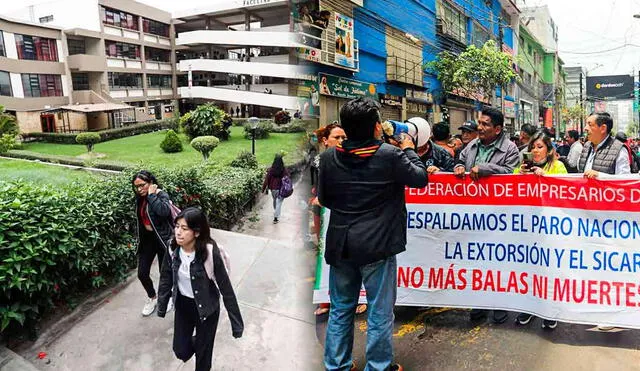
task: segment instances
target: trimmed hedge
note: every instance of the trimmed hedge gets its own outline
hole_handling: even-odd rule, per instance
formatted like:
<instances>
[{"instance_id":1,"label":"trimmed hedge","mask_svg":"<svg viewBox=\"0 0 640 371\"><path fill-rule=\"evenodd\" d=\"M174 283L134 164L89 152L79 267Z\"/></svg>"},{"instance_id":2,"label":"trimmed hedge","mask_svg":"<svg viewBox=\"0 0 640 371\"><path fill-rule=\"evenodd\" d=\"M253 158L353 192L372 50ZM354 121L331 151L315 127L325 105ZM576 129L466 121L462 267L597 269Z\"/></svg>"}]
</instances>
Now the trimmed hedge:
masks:
<instances>
[{"instance_id":1,"label":"trimmed hedge","mask_svg":"<svg viewBox=\"0 0 640 371\"><path fill-rule=\"evenodd\" d=\"M166 153L175 153L183 151L183 147L182 143L180 139L174 130L168 130L165 135L165 137L160 144L161 149Z\"/></svg>"},{"instance_id":2,"label":"trimmed hedge","mask_svg":"<svg viewBox=\"0 0 640 371\"><path fill-rule=\"evenodd\" d=\"M114 129L108 129L94 132L99 134L102 142L152 132L167 129L177 130L178 122L174 119L167 119L158 121L136 124ZM76 136L79 134L61 133L24 133L22 135L25 140L31 140L42 141L50 143L72 144L76 144Z\"/></svg>"},{"instance_id":3,"label":"trimmed hedge","mask_svg":"<svg viewBox=\"0 0 640 371\"><path fill-rule=\"evenodd\" d=\"M98 161L83 161L79 159L71 159L67 156L53 155L23 150L17 151L13 150L2 154L2 156L29 160L33 160L45 162L84 167L88 166L99 169L115 171L122 171L126 169L126 167L120 163L106 161L102 160Z\"/></svg>"},{"instance_id":4,"label":"trimmed hedge","mask_svg":"<svg viewBox=\"0 0 640 371\"><path fill-rule=\"evenodd\" d=\"M266 139L269 137L269 133L273 130L274 124L269 121L262 121L258 123L258 124L255 130L255 139ZM244 126L244 137L247 139L252 139L252 129L250 124L246 123Z\"/></svg>"},{"instance_id":5,"label":"trimmed hedge","mask_svg":"<svg viewBox=\"0 0 640 371\"><path fill-rule=\"evenodd\" d=\"M3 263L0 267L0 303L12 303L11 307L0 305L0 332L7 336L29 329L35 329L35 323L42 318L42 314L56 306L64 305L72 296L100 287L123 278L136 263L134 195L130 180L139 169L128 169L123 173L100 182L79 182L54 188L21 181L0 184L0 259ZM200 165L191 168L171 170L160 168L148 168L159 180L161 189L165 190L177 207L199 206L205 211L212 227L228 229L239 220L260 191L263 175L262 170L213 165Z\"/></svg>"}]
</instances>

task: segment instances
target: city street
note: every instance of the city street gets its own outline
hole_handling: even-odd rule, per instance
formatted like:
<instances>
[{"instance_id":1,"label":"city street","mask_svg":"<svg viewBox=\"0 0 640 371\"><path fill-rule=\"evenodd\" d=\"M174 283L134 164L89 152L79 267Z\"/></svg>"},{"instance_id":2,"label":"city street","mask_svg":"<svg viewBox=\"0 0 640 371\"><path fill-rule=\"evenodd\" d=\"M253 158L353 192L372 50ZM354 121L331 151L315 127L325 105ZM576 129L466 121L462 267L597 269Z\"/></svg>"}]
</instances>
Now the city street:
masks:
<instances>
[{"instance_id":1,"label":"city street","mask_svg":"<svg viewBox=\"0 0 640 371\"><path fill-rule=\"evenodd\" d=\"M637 370L640 359L640 331L633 330L605 333L591 330L594 326L589 326L559 323L557 329L550 331L541 329L540 319L533 319L526 327L515 324L516 313L511 313L508 321L498 326L491 321L469 322L469 311L444 308L434 308L424 311L409 307L396 307L396 317L394 333L395 360L403 365L406 370ZM354 358L361 370L364 366L364 352L366 337L366 315L356 316ZM324 342L327 315L318 318L316 327L318 339Z\"/></svg>"}]
</instances>

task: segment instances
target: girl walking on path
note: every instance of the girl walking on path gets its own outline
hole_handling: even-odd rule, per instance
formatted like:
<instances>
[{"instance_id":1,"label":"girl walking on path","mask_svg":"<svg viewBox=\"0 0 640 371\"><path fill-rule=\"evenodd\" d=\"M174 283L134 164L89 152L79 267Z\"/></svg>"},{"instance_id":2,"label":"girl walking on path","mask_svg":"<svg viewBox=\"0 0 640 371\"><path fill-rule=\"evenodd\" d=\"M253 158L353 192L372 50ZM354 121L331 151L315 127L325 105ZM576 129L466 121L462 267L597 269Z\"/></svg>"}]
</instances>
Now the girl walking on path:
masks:
<instances>
[{"instance_id":1,"label":"girl walking on path","mask_svg":"<svg viewBox=\"0 0 640 371\"><path fill-rule=\"evenodd\" d=\"M168 253L163 260L159 290L158 317L164 317L170 298L175 302L175 310L173 350L177 358L186 362L195 354L196 360L196 371L211 370L214 343L220 311L220 296L223 301L231 323L233 338L241 338L244 326L237 300L228 275L223 257L215 241L211 238L209 225L205 214L197 208L189 207L175 217L175 239L171 241ZM195 336L192 335L195 327Z\"/></svg>"},{"instance_id":2,"label":"girl walking on path","mask_svg":"<svg viewBox=\"0 0 640 371\"><path fill-rule=\"evenodd\" d=\"M267 189L270 190L273 199L274 215L273 223L275 224L279 222L279 218L281 213L281 209L283 198L279 198L279 192L282 182L282 178L285 176L289 176L289 174L285 167L281 154L276 154L273 162L271 166L268 170L263 184L262 191L267 194Z\"/></svg>"},{"instance_id":3,"label":"girl walking on path","mask_svg":"<svg viewBox=\"0 0 640 371\"><path fill-rule=\"evenodd\" d=\"M150 277L151 266L157 254L159 271L169 241L173 236L170 200L168 194L159 188L157 180L150 172L143 170L137 173L131 181L136 195L136 208L138 239L138 277L146 292L148 297L142 311L142 316L150 316L156 308L157 298L153 283Z\"/></svg>"}]
</instances>

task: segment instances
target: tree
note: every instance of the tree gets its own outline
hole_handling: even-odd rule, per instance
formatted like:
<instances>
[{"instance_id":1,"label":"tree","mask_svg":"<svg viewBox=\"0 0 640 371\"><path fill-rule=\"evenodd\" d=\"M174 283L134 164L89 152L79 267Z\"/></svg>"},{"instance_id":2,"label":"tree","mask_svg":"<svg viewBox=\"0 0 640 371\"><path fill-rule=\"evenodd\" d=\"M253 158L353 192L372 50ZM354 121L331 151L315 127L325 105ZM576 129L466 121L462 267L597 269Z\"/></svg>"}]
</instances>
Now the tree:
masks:
<instances>
[{"instance_id":1,"label":"tree","mask_svg":"<svg viewBox=\"0 0 640 371\"><path fill-rule=\"evenodd\" d=\"M191 139L202 136L215 136L223 140L228 140L230 133L226 118L226 112L225 112L211 103L208 103L198 106L195 110L191 111L182 117L180 122L184 128L185 132Z\"/></svg>"},{"instance_id":2,"label":"tree","mask_svg":"<svg viewBox=\"0 0 640 371\"><path fill-rule=\"evenodd\" d=\"M439 53L434 61L428 62L425 66L428 71L435 74L442 85L444 91L462 94L479 100L483 98L493 97L496 87L506 86L518 77L512 66L513 61L511 56L497 49L495 41L489 40L480 49L474 45L468 46L466 50L458 55L446 51Z\"/></svg>"},{"instance_id":3,"label":"tree","mask_svg":"<svg viewBox=\"0 0 640 371\"><path fill-rule=\"evenodd\" d=\"M192 147L203 155L204 161L207 161L211 152L217 147L219 143L219 139L214 136L202 136L194 138L191 142Z\"/></svg>"},{"instance_id":4,"label":"tree","mask_svg":"<svg viewBox=\"0 0 640 371\"><path fill-rule=\"evenodd\" d=\"M168 130L163 140L160 145L161 149L166 153L173 153L182 152L183 150L182 142L174 130Z\"/></svg>"},{"instance_id":5,"label":"tree","mask_svg":"<svg viewBox=\"0 0 640 371\"><path fill-rule=\"evenodd\" d=\"M0 105L0 136L5 135L11 135L15 137L19 134L19 128L17 120L15 116L10 114L6 112L4 106Z\"/></svg>"},{"instance_id":6,"label":"tree","mask_svg":"<svg viewBox=\"0 0 640 371\"><path fill-rule=\"evenodd\" d=\"M582 117L584 120L584 112L580 105L575 105L575 106L568 108L563 109L562 112L562 120L565 124L565 125L570 122L576 124L574 123L579 123Z\"/></svg>"},{"instance_id":7,"label":"tree","mask_svg":"<svg viewBox=\"0 0 640 371\"><path fill-rule=\"evenodd\" d=\"M76 142L80 144L84 144L86 147L89 153L91 153L94 145L100 142L101 138L99 134L97 133L87 132L85 133L81 133L76 136Z\"/></svg>"}]
</instances>

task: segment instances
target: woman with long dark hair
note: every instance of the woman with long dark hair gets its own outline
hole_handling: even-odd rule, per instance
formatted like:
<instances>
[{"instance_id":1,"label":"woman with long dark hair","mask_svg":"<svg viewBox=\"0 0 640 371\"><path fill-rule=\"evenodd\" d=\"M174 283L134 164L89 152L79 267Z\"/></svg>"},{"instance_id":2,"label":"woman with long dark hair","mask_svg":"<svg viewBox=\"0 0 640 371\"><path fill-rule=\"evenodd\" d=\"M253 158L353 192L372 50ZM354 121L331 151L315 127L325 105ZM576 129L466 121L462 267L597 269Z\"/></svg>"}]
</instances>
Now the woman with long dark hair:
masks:
<instances>
[{"instance_id":1,"label":"woman with long dark hair","mask_svg":"<svg viewBox=\"0 0 640 371\"><path fill-rule=\"evenodd\" d=\"M170 298L175 302L175 311L173 349L177 358L186 362L195 354L196 360L196 371L211 370L213 349L220 311L220 299L221 295L230 320L233 338L241 338L244 329L244 325L234 291L219 247L211 237L210 230L206 216L199 208L189 207L175 217L175 237L170 244L170 249L163 262L159 288L158 317L164 317ZM195 328L195 337L191 336Z\"/></svg>"},{"instance_id":2,"label":"woman with long dark hair","mask_svg":"<svg viewBox=\"0 0 640 371\"><path fill-rule=\"evenodd\" d=\"M268 170L263 184L262 191L266 193L269 188L273 199L274 215L273 223L275 224L279 222L279 218L281 213L281 209L283 198L279 197L279 192L282 182L282 178L285 176L289 176L289 174L285 167L281 154L276 154L273 162L271 166Z\"/></svg>"},{"instance_id":3,"label":"woman with long dark hair","mask_svg":"<svg viewBox=\"0 0 640 371\"><path fill-rule=\"evenodd\" d=\"M160 189L155 176L146 170L141 170L131 180L136 196L136 209L138 240L138 277L146 292L148 297L142 311L143 316L150 316L156 308L157 298L153 283L150 277L151 266L157 254L159 271L169 241L173 236L173 229L171 215L170 199L167 193Z\"/></svg>"}]
</instances>

